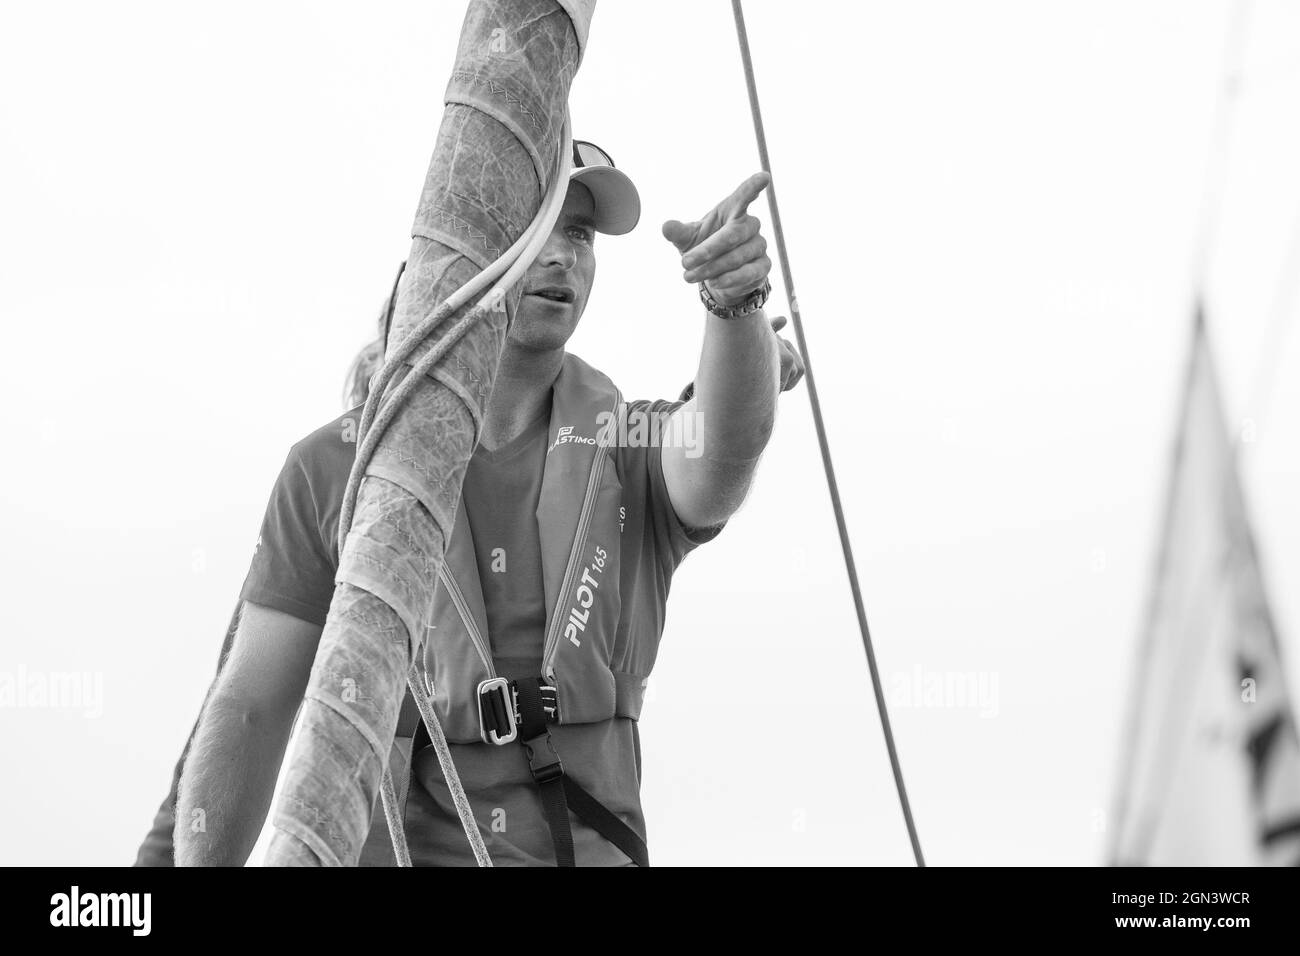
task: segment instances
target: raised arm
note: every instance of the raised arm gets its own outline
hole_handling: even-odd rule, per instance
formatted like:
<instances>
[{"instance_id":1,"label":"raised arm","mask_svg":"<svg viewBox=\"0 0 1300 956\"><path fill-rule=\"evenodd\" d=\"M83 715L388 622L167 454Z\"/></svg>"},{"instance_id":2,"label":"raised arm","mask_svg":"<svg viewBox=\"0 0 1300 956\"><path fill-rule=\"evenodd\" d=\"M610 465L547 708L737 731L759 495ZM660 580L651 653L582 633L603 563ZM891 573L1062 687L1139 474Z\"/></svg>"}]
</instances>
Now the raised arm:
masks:
<instances>
[{"instance_id":1,"label":"raised arm","mask_svg":"<svg viewBox=\"0 0 1300 956\"><path fill-rule=\"evenodd\" d=\"M665 443L662 454L664 480L675 511L683 523L694 528L717 525L729 518L742 503L759 459L772 432L782 375L781 347L766 313L760 308L738 318L721 318L707 311L703 346L692 398L674 412L674 417L696 416L693 432L676 426L667 434L697 434L701 440L689 448L683 443ZM686 282L704 282L711 297L722 306L738 305L767 282L771 266L757 218L746 211L770 180L764 172L752 176L700 220L688 224L672 220L664 224L663 233L681 253Z\"/></svg>"}]
</instances>

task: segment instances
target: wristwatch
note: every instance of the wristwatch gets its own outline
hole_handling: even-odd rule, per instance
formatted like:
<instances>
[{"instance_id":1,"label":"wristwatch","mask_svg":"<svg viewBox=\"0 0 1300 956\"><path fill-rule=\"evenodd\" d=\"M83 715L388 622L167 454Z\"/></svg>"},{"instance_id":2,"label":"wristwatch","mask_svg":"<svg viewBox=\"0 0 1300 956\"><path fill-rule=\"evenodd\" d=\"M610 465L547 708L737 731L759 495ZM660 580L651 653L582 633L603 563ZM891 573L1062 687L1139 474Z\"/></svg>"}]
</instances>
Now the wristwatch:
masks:
<instances>
[{"instance_id":1,"label":"wristwatch","mask_svg":"<svg viewBox=\"0 0 1300 956\"><path fill-rule=\"evenodd\" d=\"M770 280L765 279L764 285L748 294L744 300L733 306L725 306L716 301L709 292L704 282L699 283L700 297L707 310L714 315L724 319L734 319L749 315L762 308L768 298L771 291L771 285Z\"/></svg>"}]
</instances>

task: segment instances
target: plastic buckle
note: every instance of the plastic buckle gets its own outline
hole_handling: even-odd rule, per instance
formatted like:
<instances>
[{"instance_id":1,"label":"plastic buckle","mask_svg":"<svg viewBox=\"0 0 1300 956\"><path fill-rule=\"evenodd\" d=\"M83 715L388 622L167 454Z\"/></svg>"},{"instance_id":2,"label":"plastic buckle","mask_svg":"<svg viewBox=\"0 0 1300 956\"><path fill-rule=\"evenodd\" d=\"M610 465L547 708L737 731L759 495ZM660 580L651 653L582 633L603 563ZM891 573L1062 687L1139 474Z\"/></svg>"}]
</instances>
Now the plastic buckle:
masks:
<instances>
[{"instance_id":1,"label":"plastic buckle","mask_svg":"<svg viewBox=\"0 0 1300 956\"><path fill-rule=\"evenodd\" d=\"M524 742L524 745L533 777L538 784L543 784L564 776L561 759L554 747L549 732Z\"/></svg>"},{"instance_id":2,"label":"plastic buckle","mask_svg":"<svg viewBox=\"0 0 1300 956\"><path fill-rule=\"evenodd\" d=\"M497 677L482 681L478 686L478 697L481 739L485 742L500 746L515 741L519 735L512 688L506 678Z\"/></svg>"}]
</instances>

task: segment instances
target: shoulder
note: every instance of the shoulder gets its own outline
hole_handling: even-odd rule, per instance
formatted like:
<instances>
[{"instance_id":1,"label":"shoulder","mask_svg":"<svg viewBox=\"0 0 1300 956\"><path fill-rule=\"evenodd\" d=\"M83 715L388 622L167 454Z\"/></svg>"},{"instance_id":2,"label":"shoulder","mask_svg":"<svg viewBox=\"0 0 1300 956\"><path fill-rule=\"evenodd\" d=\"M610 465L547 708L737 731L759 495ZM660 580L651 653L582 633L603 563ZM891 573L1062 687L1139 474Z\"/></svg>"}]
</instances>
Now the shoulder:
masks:
<instances>
[{"instance_id":1,"label":"shoulder","mask_svg":"<svg viewBox=\"0 0 1300 956\"><path fill-rule=\"evenodd\" d=\"M681 399L627 399L620 404L619 432L617 439L618 445L645 450L659 449L673 441L681 440L682 423L673 419L673 415L685 404Z\"/></svg>"},{"instance_id":2,"label":"shoulder","mask_svg":"<svg viewBox=\"0 0 1300 956\"><path fill-rule=\"evenodd\" d=\"M660 463L663 448L681 439L681 424L673 415L684 403L663 398L625 400L620 402L610 441L612 452L618 460L620 473L627 479L653 485L653 479L662 467Z\"/></svg>"},{"instance_id":3,"label":"shoulder","mask_svg":"<svg viewBox=\"0 0 1300 956\"><path fill-rule=\"evenodd\" d=\"M623 406L629 415L633 413L642 416L670 414L686 403L679 399L660 399L640 399L624 400Z\"/></svg>"},{"instance_id":4,"label":"shoulder","mask_svg":"<svg viewBox=\"0 0 1300 956\"><path fill-rule=\"evenodd\" d=\"M695 528L685 525L676 513L664 474L664 448L683 448L687 457L696 457L700 452L701 438L697 415L675 415L686 403L682 399L633 399L624 403L616 442L620 474L630 498L644 509L644 521L662 567L669 575L694 548L713 539L722 530L723 524L705 528Z\"/></svg>"},{"instance_id":5,"label":"shoulder","mask_svg":"<svg viewBox=\"0 0 1300 956\"><path fill-rule=\"evenodd\" d=\"M266 509L258 544L241 595L243 600L263 605L322 626L327 616L337 564L338 514L355 454L355 433L360 421L360 409L352 409L313 430L290 447Z\"/></svg>"},{"instance_id":6,"label":"shoulder","mask_svg":"<svg viewBox=\"0 0 1300 956\"><path fill-rule=\"evenodd\" d=\"M632 470L627 466L644 463L650 458L656 458L665 442L692 438L677 433L682 431L682 423L670 421L671 415L685 404L684 399L627 399L609 376L572 353L566 353L563 374L567 387L589 389L607 398L617 398L617 420L611 423L615 429L610 445L611 451L619 461L622 470Z\"/></svg>"},{"instance_id":7,"label":"shoulder","mask_svg":"<svg viewBox=\"0 0 1300 956\"><path fill-rule=\"evenodd\" d=\"M346 477L355 458L358 429L361 421L363 406L351 409L309 433L291 446L288 457L299 465L310 476L337 472L341 469Z\"/></svg>"},{"instance_id":8,"label":"shoulder","mask_svg":"<svg viewBox=\"0 0 1300 956\"><path fill-rule=\"evenodd\" d=\"M362 406L347 411L304 436L289 448L279 479L280 492L309 498L313 507L322 518L334 509L336 500L341 500L356 454L357 433L361 420Z\"/></svg>"}]
</instances>

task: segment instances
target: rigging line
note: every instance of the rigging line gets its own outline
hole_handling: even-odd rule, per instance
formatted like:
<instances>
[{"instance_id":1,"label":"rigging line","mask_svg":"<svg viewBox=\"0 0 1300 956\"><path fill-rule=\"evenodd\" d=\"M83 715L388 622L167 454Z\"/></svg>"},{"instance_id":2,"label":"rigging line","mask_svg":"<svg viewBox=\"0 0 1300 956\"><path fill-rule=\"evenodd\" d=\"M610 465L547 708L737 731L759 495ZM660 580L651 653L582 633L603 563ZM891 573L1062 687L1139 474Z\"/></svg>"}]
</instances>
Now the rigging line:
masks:
<instances>
[{"instance_id":1,"label":"rigging line","mask_svg":"<svg viewBox=\"0 0 1300 956\"><path fill-rule=\"evenodd\" d=\"M779 260L790 307L792 324L805 366L805 380L834 513L884 736L903 813L917 867L924 867L925 863L910 806L882 688L855 564L829 448L828 440L786 250L759 103L747 32L740 0L731 0L762 168L770 177L767 195Z\"/></svg>"}]
</instances>

